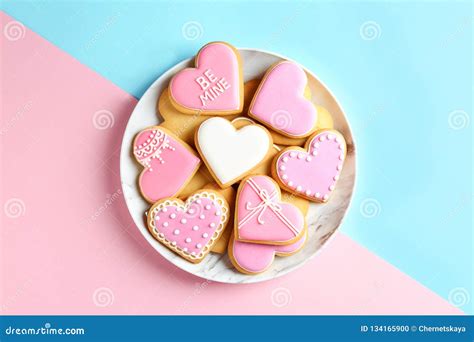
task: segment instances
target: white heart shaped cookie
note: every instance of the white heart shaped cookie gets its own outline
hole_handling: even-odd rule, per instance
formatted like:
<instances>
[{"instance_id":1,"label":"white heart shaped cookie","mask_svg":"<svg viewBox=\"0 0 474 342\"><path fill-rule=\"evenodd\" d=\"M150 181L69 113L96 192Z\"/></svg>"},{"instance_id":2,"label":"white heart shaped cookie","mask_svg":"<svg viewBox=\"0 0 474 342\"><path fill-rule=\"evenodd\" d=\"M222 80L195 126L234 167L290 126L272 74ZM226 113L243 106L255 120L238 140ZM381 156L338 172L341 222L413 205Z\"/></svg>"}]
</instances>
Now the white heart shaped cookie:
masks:
<instances>
[{"instance_id":1,"label":"white heart shaped cookie","mask_svg":"<svg viewBox=\"0 0 474 342\"><path fill-rule=\"evenodd\" d=\"M195 142L197 148L207 166L220 186L224 188L231 185L244 177L262 162L267 155L271 151L272 143L272 139L270 134L263 126L252 124L237 130L232 123L225 119L218 117L214 117L203 122L196 131Z\"/></svg>"}]
</instances>

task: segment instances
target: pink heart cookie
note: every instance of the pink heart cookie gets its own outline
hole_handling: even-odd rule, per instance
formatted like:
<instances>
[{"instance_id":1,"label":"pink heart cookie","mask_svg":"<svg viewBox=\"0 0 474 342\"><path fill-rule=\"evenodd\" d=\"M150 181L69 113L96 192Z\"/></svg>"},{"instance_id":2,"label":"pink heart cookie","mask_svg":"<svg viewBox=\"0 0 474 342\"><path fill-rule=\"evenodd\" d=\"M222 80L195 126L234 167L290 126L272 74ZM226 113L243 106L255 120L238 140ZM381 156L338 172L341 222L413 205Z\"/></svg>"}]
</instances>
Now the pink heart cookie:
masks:
<instances>
[{"instance_id":1,"label":"pink heart cookie","mask_svg":"<svg viewBox=\"0 0 474 342\"><path fill-rule=\"evenodd\" d=\"M216 115L227 115L241 113L243 106L243 78L241 66L240 56L237 50L229 44L221 42L214 42L206 45L200 50L195 59L195 68L187 68L179 72L171 79L169 87L169 94L172 104L183 113L194 114L198 112L205 115L215 114Z\"/></svg>"},{"instance_id":2,"label":"pink heart cookie","mask_svg":"<svg viewBox=\"0 0 474 342\"><path fill-rule=\"evenodd\" d=\"M248 274L255 274L263 272L270 267L274 260L275 256L288 256L294 254L300 250L306 241L307 233L305 233L300 239L293 243L288 245L268 245L242 242L231 238L228 249L229 257L232 263L240 272Z\"/></svg>"},{"instance_id":3,"label":"pink heart cookie","mask_svg":"<svg viewBox=\"0 0 474 342\"><path fill-rule=\"evenodd\" d=\"M331 130L324 130L318 132L307 140L306 146L306 150L298 147L293 147L283 150L275 159L272 170L272 174L281 186L283 188L299 196L315 202L327 202L331 194L335 188L336 183L340 176L346 154L346 144L344 138L339 132Z\"/></svg>"},{"instance_id":4,"label":"pink heart cookie","mask_svg":"<svg viewBox=\"0 0 474 342\"><path fill-rule=\"evenodd\" d=\"M273 245L285 245L290 244L298 240L305 230L305 220L300 210L292 204L281 201L281 194L280 189L275 181L269 177L263 176L251 176L244 179L239 186L236 204L235 227L235 238L239 241Z\"/></svg>"},{"instance_id":5,"label":"pink heart cookie","mask_svg":"<svg viewBox=\"0 0 474 342\"><path fill-rule=\"evenodd\" d=\"M148 228L151 234L161 243L174 252L191 262L198 263L208 254L212 247L217 241L225 227L229 218L229 206L223 197L217 192L210 190L202 190L195 193L184 202L176 198L171 198L162 200L153 205L147 216Z\"/></svg>"},{"instance_id":6,"label":"pink heart cookie","mask_svg":"<svg viewBox=\"0 0 474 342\"><path fill-rule=\"evenodd\" d=\"M142 194L149 202L153 203L163 198L171 197L177 195L191 179L198 169L200 164L200 160L192 149L186 144L167 130L158 126L154 126L141 131L136 137L134 141L133 153L138 162L145 168L141 173L139 177L139 187Z\"/></svg>"},{"instance_id":7,"label":"pink heart cookie","mask_svg":"<svg viewBox=\"0 0 474 342\"><path fill-rule=\"evenodd\" d=\"M269 127L287 136L296 138L309 136L316 129L317 115L316 107L308 100L304 96L304 91L307 84L307 77L303 69L294 62L286 61L277 64L270 68L265 75L255 94L249 109L249 115Z\"/></svg>"}]
</instances>

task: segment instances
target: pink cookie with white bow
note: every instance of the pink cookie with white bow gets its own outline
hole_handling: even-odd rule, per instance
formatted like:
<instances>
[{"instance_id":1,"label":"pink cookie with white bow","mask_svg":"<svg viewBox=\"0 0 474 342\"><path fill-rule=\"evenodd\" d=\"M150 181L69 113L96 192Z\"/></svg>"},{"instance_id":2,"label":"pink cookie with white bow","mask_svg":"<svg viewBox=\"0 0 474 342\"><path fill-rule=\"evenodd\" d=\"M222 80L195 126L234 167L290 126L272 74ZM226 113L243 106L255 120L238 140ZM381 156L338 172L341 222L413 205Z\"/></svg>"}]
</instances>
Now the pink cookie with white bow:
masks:
<instances>
[{"instance_id":1,"label":"pink cookie with white bow","mask_svg":"<svg viewBox=\"0 0 474 342\"><path fill-rule=\"evenodd\" d=\"M232 236L229 242L228 250L229 258L234 266L239 272L247 274L257 274L266 271L272 264L276 256L283 257L292 255L301 250L305 243L307 238L307 233L305 229L305 234L292 244L286 245L276 245L260 244L243 242L236 240Z\"/></svg>"},{"instance_id":2,"label":"pink cookie with white bow","mask_svg":"<svg viewBox=\"0 0 474 342\"><path fill-rule=\"evenodd\" d=\"M133 146L133 153L136 159L144 168L139 177L138 181L140 190L144 198L149 202L153 203L161 199L178 195L197 171L201 163L200 159L191 147L177 137L168 130L158 126L153 126L141 131L135 138Z\"/></svg>"},{"instance_id":3,"label":"pink cookie with white bow","mask_svg":"<svg viewBox=\"0 0 474 342\"><path fill-rule=\"evenodd\" d=\"M307 84L307 77L305 71L296 63L289 61L284 61L274 65L267 71L256 92L249 107L249 116L260 122L270 128L286 136L293 138L300 138L310 136L317 128L317 110L313 103L307 99L304 95Z\"/></svg>"},{"instance_id":4,"label":"pink cookie with white bow","mask_svg":"<svg viewBox=\"0 0 474 342\"><path fill-rule=\"evenodd\" d=\"M200 263L218 240L222 233L229 219L229 206L224 197L217 192L212 190L200 190L192 195L184 202L177 198L170 198L159 201L152 206L148 213L147 218L148 228L153 237L169 249L192 263Z\"/></svg>"},{"instance_id":5,"label":"pink cookie with white bow","mask_svg":"<svg viewBox=\"0 0 474 342\"><path fill-rule=\"evenodd\" d=\"M281 201L281 192L277 183L271 178L267 176L260 175L256 176L249 176L242 181L239 187L236 202L234 229L234 236L237 241L273 245L286 245L291 244L299 240L305 231L306 225L305 219L302 213L295 205Z\"/></svg>"},{"instance_id":6,"label":"pink cookie with white bow","mask_svg":"<svg viewBox=\"0 0 474 342\"><path fill-rule=\"evenodd\" d=\"M344 137L339 132L332 130L321 130L312 135L306 142L305 149L298 147L289 147L280 152L274 159L272 167L272 175L278 182L282 188L300 197L302 197L314 202L327 202L334 190L341 173L346 155L346 145Z\"/></svg>"},{"instance_id":7,"label":"pink cookie with white bow","mask_svg":"<svg viewBox=\"0 0 474 342\"><path fill-rule=\"evenodd\" d=\"M169 86L169 95L171 102L176 109L187 114L218 115L229 115L241 113L243 108L243 78L241 58L238 50L229 44L222 42L212 42L202 47L195 58L195 68L187 68L177 73L171 80Z\"/></svg>"}]
</instances>

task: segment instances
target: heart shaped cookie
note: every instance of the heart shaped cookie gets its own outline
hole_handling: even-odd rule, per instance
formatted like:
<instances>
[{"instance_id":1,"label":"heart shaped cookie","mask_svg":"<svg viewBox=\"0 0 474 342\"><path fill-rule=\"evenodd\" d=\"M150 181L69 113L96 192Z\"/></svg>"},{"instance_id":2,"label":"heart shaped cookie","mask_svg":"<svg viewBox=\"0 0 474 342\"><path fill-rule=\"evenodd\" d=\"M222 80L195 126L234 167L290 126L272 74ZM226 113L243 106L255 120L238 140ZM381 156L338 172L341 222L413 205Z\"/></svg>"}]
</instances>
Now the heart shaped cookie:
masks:
<instances>
[{"instance_id":1,"label":"heart shaped cookie","mask_svg":"<svg viewBox=\"0 0 474 342\"><path fill-rule=\"evenodd\" d=\"M301 212L296 206L286 202L281 202L281 196L280 189L275 181L267 176L251 176L244 179L241 183L238 190L236 202L236 211L234 227L235 239L239 241L273 245L286 245L295 242L300 238L304 231L306 226L304 217Z\"/></svg>"},{"instance_id":2,"label":"heart shaped cookie","mask_svg":"<svg viewBox=\"0 0 474 342\"><path fill-rule=\"evenodd\" d=\"M234 239L232 236L229 242L228 251L230 259L235 268L242 273L249 274L257 274L265 271L270 267L274 260L275 256L290 256L301 250L307 238L306 230L304 234L300 239L293 243L288 245L268 245L242 242Z\"/></svg>"},{"instance_id":3,"label":"heart shaped cookie","mask_svg":"<svg viewBox=\"0 0 474 342\"><path fill-rule=\"evenodd\" d=\"M199 263L208 254L212 247L217 241L225 227L229 218L229 208L228 204L220 194L211 190L202 190L195 193L184 202L176 198L170 198L159 201L152 206L147 215L148 229L155 239L174 252L192 263Z\"/></svg>"},{"instance_id":4,"label":"heart shaped cookie","mask_svg":"<svg viewBox=\"0 0 474 342\"><path fill-rule=\"evenodd\" d=\"M296 138L305 137L310 135L316 130L317 124L317 111L313 103L304 97L304 93L307 83L307 77L303 69L295 63L290 61L283 61L273 66L268 70L258 88L249 108L249 116L259 121L265 125L289 137Z\"/></svg>"},{"instance_id":5,"label":"heart shaped cookie","mask_svg":"<svg viewBox=\"0 0 474 342\"><path fill-rule=\"evenodd\" d=\"M339 132L332 130L322 130L310 137L305 145L306 149L295 147L287 148L282 151L275 157L272 168L272 175L278 182L282 188L299 196L315 202L327 202L334 189L341 172L346 154L346 144L344 138Z\"/></svg>"},{"instance_id":6,"label":"heart shaped cookie","mask_svg":"<svg viewBox=\"0 0 474 342\"><path fill-rule=\"evenodd\" d=\"M253 124L248 125L237 130L232 123L225 119L220 117L214 117L203 122L196 131L195 136L195 144L200 154L219 185L224 188L231 185L242 178L249 172L260 164L270 152L272 147L272 138L268 131L262 126Z\"/></svg>"},{"instance_id":7,"label":"heart shaped cookie","mask_svg":"<svg viewBox=\"0 0 474 342\"><path fill-rule=\"evenodd\" d=\"M139 177L138 181L140 190L144 198L149 202L153 203L160 199L177 195L191 179L198 169L200 164L200 160L191 147L172 134L170 131L158 126L154 126L145 129L138 134L134 141L133 153L136 159L144 168Z\"/></svg>"},{"instance_id":8,"label":"heart shaped cookie","mask_svg":"<svg viewBox=\"0 0 474 342\"><path fill-rule=\"evenodd\" d=\"M241 113L243 106L243 79L240 56L238 51L232 46L223 42L213 42L204 46L198 53L195 59L195 68L187 68L179 72L171 79L169 87L169 94L171 102L179 111L189 114L194 114L198 110L200 114L207 115L228 115Z\"/></svg>"}]
</instances>

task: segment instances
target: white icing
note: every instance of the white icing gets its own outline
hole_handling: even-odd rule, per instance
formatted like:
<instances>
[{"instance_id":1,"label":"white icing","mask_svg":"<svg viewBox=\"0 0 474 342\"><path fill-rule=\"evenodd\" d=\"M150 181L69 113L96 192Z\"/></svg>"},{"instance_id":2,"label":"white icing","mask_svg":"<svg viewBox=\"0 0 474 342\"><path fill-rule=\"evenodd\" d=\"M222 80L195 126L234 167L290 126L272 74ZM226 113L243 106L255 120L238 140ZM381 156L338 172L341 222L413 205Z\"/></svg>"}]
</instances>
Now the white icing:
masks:
<instances>
[{"instance_id":1,"label":"white icing","mask_svg":"<svg viewBox=\"0 0 474 342\"><path fill-rule=\"evenodd\" d=\"M181 232L177 229L175 229L173 233L175 235L179 235L180 233Z\"/></svg>"},{"instance_id":2,"label":"white icing","mask_svg":"<svg viewBox=\"0 0 474 342\"><path fill-rule=\"evenodd\" d=\"M205 220L205 215L203 214L202 214L198 217L203 220L204 218Z\"/></svg>"},{"instance_id":3,"label":"white icing","mask_svg":"<svg viewBox=\"0 0 474 342\"><path fill-rule=\"evenodd\" d=\"M187 243L190 243L192 241L191 238L190 239L189 237L185 239L186 244Z\"/></svg>"},{"instance_id":4,"label":"white icing","mask_svg":"<svg viewBox=\"0 0 474 342\"><path fill-rule=\"evenodd\" d=\"M183 224L187 223L187 220L184 218L182 218L180 222Z\"/></svg>"},{"instance_id":5,"label":"white icing","mask_svg":"<svg viewBox=\"0 0 474 342\"><path fill-rule=\"evenodd\" d=\"M238 130L226 119L218 117L213 117L203 122L200 126L197 133L197 142L202 155L217 178L221 183L225 184L239 178L254 167L263 160L269 150L271 141L266 131L262 127L255 125L246 126Z\"/></svg>"},{"instance_id":6,"label":"white icing","mask_svg":"<svg viewBox=\"0 0 474 342\"><path fill-rule=\"evenodd\" d=\"M176 218L176 214L174 213L173 212L170 216L171 220L172 219Z\"/></svg>"},{"instance_id":7,"label":"white icing","mask_svg":"<svg viewBox=\"0 0 474 342\"><path fill-rule=\"evenodd\" d=\"M193 229L195 231L199 230L199 228L197 225L193 226L192 230Z\"/></svg>"},{"instance_id":8,"label":"white icing","mask_svg":"<svg viewBox=\"0 0 474 342\"><path fill-rule=\"evenodd\" d=\"M168 222L164 222L163 225L163 227L168 227L169 223Z\"/></svg>"},{"instance_id":9,"label":"white icing","mask_svg":"<svg viewBox=\"0 0 474 342\"><path fill-rule=\"evenodd\" d=\"M211 208L211 204L210 206L209 204L205 206L206 211L207 210L210 210Z\"/></svg>"},{"instance_id":10,"label":"white icing","mask_svg":"<svg viewBox=\"0 0 474 342\"><path fill-rule=\"evenodd\" d=\"M203 238L207 238L208 237L208 233L203 233L202 236Z\"/></svg>"}]
</instances>

